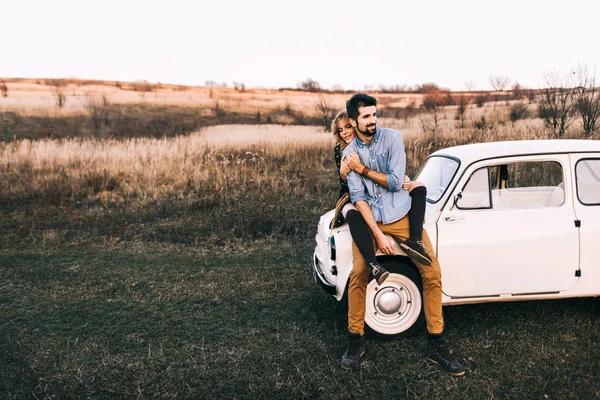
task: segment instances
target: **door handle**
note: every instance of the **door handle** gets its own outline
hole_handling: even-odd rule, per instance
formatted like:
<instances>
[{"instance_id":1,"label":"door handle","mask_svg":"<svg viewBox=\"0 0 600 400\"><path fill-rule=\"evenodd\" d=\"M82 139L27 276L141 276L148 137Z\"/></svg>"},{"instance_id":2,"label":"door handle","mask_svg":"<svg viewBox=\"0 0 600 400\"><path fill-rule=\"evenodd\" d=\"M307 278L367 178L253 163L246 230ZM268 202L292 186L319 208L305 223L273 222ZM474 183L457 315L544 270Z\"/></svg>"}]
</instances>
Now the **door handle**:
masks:
<instances>
[{"instance_id":1,"label":"door handle","mask_svg":"<svg viewBox=\"0 0 600 400\"><path fill-rule=\"evenodd\" d=\"M445 217L444 220L448 222L460 220L464 220L466 218L462 217Z\"/></svg>"}]
</instances>

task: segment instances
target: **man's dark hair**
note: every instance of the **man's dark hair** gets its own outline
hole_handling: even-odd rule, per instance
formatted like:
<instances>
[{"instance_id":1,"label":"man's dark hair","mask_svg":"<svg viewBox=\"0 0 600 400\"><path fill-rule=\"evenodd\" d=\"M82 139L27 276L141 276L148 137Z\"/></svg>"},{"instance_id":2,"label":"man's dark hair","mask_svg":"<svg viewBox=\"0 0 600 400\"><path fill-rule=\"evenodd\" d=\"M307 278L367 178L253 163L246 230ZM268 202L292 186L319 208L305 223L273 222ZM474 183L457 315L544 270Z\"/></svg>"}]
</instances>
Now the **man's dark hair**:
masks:
<instances>
[{"instance_id":1,"label":"man's dark hair","mask_svg":"<svg viewBox=\"0 0 600 400\"><path fill-rule=\"evenodd\" d=\"M346 110L349 118L353 119L357 121L359 114L359 108L369 106L377 106L377 100L373 97L363 93L357 93L350 98L346 103Z\"/></svg>"}]
</instances>

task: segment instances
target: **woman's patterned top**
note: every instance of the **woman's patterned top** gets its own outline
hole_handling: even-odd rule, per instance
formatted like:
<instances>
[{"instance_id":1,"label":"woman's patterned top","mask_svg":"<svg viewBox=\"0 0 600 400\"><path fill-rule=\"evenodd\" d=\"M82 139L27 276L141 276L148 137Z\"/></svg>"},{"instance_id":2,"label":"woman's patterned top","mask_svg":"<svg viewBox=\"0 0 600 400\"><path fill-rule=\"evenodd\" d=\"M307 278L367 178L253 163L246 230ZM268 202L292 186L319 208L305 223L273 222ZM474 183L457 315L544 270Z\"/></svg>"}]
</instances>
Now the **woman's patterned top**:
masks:
<instances>
[{"instance_id":1,"label":"woman's patterned top","mask_svg":"<svg viewBox=\"0 0 600 400\"><path fill-rule=\"evenodd\" d=\"M347 181L343 179L339 173L341 165L342 150L341 149L340 142L335 145L334 151L334 155L338 173L340 184L340 193L339 197L340 197L345 193L349 193L349 189Z\"/></svg>"},{"instance_id":2,"label":"woman's patterned top","mask_svg":"<svg viewBox=\"0 0 600 400\"><path fill-rule=\"evenodd\" d=\"M340 143L337 143L334 148L334 156L337 168L339 178L340 186L340 193L338 199L342 197L344 194L349 193L349 189L347 181L342 178L339 172L341 165L342 150ZM342 214L341 210L335 217L335 221L333 225L334 228L338 227L346 223L346 221Z\"/></svg>"}]
</instances>

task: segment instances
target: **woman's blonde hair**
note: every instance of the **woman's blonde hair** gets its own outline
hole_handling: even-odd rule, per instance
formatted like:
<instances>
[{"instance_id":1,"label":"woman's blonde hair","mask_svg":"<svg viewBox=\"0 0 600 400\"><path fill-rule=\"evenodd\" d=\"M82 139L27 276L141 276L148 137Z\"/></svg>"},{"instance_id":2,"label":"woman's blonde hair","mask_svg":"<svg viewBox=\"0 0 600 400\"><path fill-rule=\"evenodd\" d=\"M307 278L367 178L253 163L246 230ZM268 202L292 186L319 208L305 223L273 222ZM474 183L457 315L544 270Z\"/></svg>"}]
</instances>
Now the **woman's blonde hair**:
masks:
<instances>
[{"instance_id":1,"label":"woman's blonde hair","mask_svg":"<svg viewBox=\"0 0 600 400\"><path fill-rule=\"evenodd\" d=\"M335 143L340 145L341 146L345 147L346 144L337 131L338 129L338 123L340 119L344 118L348 118L347 112L344 110L337 112L331 123L331 130L333 133L335 139Z\"/></svg>"}]
</instances>

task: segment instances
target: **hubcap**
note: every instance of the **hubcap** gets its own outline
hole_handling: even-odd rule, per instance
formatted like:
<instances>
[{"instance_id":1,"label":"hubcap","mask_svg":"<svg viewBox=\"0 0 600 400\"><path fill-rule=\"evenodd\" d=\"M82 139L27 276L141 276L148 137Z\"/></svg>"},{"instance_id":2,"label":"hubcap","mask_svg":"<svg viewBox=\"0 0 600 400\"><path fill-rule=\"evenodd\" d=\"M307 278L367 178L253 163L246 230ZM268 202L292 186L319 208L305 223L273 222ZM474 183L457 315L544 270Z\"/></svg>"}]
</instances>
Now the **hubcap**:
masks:
<instances>
[{"instance_id":1,"label":"hubcap","mask_svg":"<svg viewBox=\"0 0 600 400\"><path fill-rule=\"evenodd\" d=\"M402 303L401 299L395 291L388 288L388 290L381 291L378 295L376 299L376 308L383 313L388 315L396 313L400 310Z\"/></svg>"}]
</instances>

